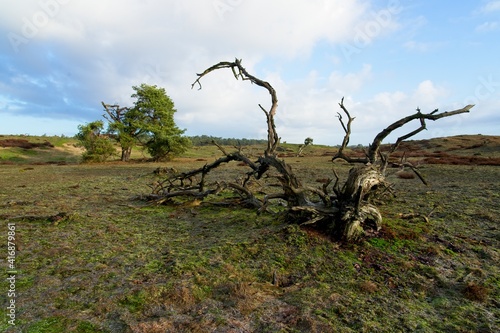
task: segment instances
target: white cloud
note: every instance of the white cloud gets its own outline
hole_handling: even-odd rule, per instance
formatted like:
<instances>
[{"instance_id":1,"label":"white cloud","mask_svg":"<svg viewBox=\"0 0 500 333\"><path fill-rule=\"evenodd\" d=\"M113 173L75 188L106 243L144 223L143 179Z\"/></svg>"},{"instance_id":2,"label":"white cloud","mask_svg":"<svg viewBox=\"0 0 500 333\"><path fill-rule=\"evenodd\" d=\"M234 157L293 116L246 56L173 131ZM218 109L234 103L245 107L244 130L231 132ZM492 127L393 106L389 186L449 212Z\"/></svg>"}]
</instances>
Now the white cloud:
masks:
<instances>
[{"instance_id":1,"label":"white cloud","mask_svg":"<svg viewBox=\"0 0 500 333\"><path fill-rule=\"evenodd\" d=\"M266 53L285 54L290 56L309 51L315 42L322 38L333 42L347 38L350 34L350 28L363 13L366 7L355 1L346 3L341 1L326 2L318 0L306 2L292 6L286 1L204 1L126 1L110 0L105 2L99 1L69 2L55 19L61 23L59 36L63 36L73 29L73 35L84 35L94 45L112 49L114 47L130 49L134 46L151 50L163 51L184 44L192 44L225 52L245 52L253 54L260 52L264 49ZM216 3L225 3L226 7L222 11ZM331 24L335 20L335 29ZM316 20L309 20L312 15ZM58 34L54 27L53 33Z\"/></svg>"},{"instance_id":2,"label":"white cloud","mask_svg":"<svg viewBox=\"0 0 500 333\"><path fill-rule=\"evenodd\" d=\"M497 30L499 27L499 23L495 21L496 22L489 22L489 21L481 24L476 27L476 32L488 32Z\"/></svg>"},{"instance_id":3,"label":"white cloud","mask_svg":"<svg viewBox=\"0 0 500 333\"><path fill-rule=\"evenodd\" d=\"M448 97L449 93L447 89L443 87L436 86L433 82L429 80L425 80L418 85L417 89L413 92L412 100L419 105L429 109L434 107L436 105L442 100Z\"/></svg>"},{"instance_id":4,"label":"white cloud","mask_svg":"<svg viewBox=\"0 0 500 333\"><path fill-rule=\"evenodd\" d=\"M360 72L356 73L349 73L344 75L338 71L332 72L329 77L328 87L331 89L334 89L338 92L343 95L350 93L353 93L361 89L364 84L372 78L372 66L368 64L364 64Z\"/></svg>"},{"instance_id":5,"label":"white cloud","mask_svg":"<svg viewBox=\"0 0 500 333\"><path fill-rule=\"evenodd\" d=\"M480 12L485 13L490 13L498 11L500 11L500 1L496 0L495 1L491 1L487 2L484 6L481 7Z\"/></svg>"},{"instance_id":6,"label":"white cloud","mask_svg":"<svg viewBox=\"0 0 500 333\"><path fill-rule=\"evenodd\" d=\"M415 84L414 91L400 91L398 84L407 79L394 76L389 84L387 77L382 77L380 86L373 88L383 65L386 56L400 45L390 45L381 56L347 64L341 53L326 47L319 64L315 62L319 45L353 44L361 56L369 55L374 50L367 47L385 35L401 27L397 13L402 9L374 8L369 0L318 0L295 2L280 0L209 0L182 1L178 0L86 0L28 0L12 2L0 12L0 32L23 34L23 23L33 21L34 15L45 12L49 20L37 28L37 33L20 45L17 54L8 43L0 45L0 50L12 69L8 74L0 72L0 86L8 98L0 96L0 108L13 111L18 115L30 115L39 106L48 117L70 121L89 121L99 118L102 113L100 101L124 105L131 104L132 86L145 82L163 87L176 104L178 126L188 128L188 134L266 138L265 116L257 105L269 106L269 94L264 89L236 80L230 70L215 72L204 78L202 91L190 90L197 73L218 62L239 57L249 72L272 83L278 93L279 105L276 121L279 135L288 142L301 142L309 135L318 143L339 144L343 133L336 116L340 99L345 95L345 104L356 118L352 143L366 143L385 125L413 111L418 105L425 111L440 106L439 101L449 95L446 89L429 80ZM442 45L434 43L421 43L410 34L406 48L412 51L428 51ZM418 29L430 23L422 15L413 20L404 20L405 29ZM301 69L300 73L282 73L281 65L289 71L296 64L309 62L308 66ZM41 7L41 3L61 3L52 16ZM368 43L355 44L361 33L370 34ZM358 95L369 85L373 94L362 99ZM18 118L25 124L29 118ZM494 8L494 1L485 7ZM68 110L68 101L74 108Z\"/></svg>"},{"instance_id":7,"label":"white cloud","mask_svg":"<svg viewBox=\"0 0 500 333\"><path fill-rule=\"evenodd\" d=\"M379 93L374 96L373 101L377 104L383 107L383 109L391 110L394 109L395 104L396 105L401 105L405 103L408 99L408 96L404 93L400 91L395 91L397 92L385 92Z\"/></svg>"},{"instance_id":8,"label":"white cloud","mask_svg":"<svg viewBox=\"0 0 500 333\"><path fill-rule=\"evenodd\" d=\"M353 29L369 8L363 0L345 2L340 0L332 1L315 0L292 5L286 1L232 1L128 0L90 1L33 0L12 3L0 13L3 29L24 38L22 43L10 49L17 72L14 77L23 78L25 84L20 88L25 89L27 84L36 85L45 84L44 91L37 93L38 104L43 104L42 97L60 100L63 110L47 109L48 115L75 117L74 113L68 112L65 100L70 100L92 113L85 116L90 120L101 115L100 101L124 104L130 104L131 86L145 82L165 87L179 109L178 118L191 126L207 126L214 128L230 121L245 120L249 128L255 123L246 116L252 112L260 114L257 103L268 104L268 96L241 82L234 81L230 72L212 75L204 80L204 91L200 93L190 89L196 73L217 62L241 57L249 71L267 55L288 58L308 56L318 41L336 42L352 38ZM69 96L56 93L64 85ZM52 55L45 57L40 52L49 49ZM36 27L30 35L23 34L32 26ZM37 21L36 17L44 17L48 20ZM34 111L25 109L26 115Z\"/></svg>"}]
</instances>

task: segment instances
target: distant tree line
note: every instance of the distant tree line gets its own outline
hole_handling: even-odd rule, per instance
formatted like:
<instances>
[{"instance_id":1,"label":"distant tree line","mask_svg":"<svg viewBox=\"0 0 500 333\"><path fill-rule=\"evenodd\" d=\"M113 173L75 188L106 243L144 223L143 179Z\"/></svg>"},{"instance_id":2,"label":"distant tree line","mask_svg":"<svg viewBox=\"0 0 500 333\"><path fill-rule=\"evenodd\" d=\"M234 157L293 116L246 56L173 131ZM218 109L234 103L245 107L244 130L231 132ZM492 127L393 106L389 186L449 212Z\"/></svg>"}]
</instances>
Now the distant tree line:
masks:
<instances>
[{"instance_id":1,"label":"distant tree line","mask_svg":"<svg viewBox=\"0 0 500 333\"><path fill-rule=\"evenodd\" d=\"M248 139L244 138L240 139L232 138L224 138L212 136L204 135L198 135L196 136L190 136L189 138L193 146L204 146L213 145L214 140L218 144L228 146L245 146L254 145L267 144L267 140L259 139Z\"/></svg>"}]
</instances>

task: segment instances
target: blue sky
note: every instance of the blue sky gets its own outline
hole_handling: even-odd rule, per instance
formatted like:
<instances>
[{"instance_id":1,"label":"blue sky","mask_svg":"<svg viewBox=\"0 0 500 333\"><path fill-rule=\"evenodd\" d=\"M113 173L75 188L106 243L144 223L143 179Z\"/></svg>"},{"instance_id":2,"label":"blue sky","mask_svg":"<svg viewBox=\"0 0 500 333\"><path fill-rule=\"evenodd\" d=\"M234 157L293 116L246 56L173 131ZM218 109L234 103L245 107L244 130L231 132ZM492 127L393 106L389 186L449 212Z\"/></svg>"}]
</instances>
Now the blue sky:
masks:
<instances>
[{"instance_id":1,"label":"blue sky","mask_svg":"<svg viewBox=\"0 0 500 333\"><path fill-rule=\"evenodd\" d=\"M204 80L202 90L190 90L197 73L218 62L241 58L248 71L272 84L278 92L279 106L276 120L277 130L283 141L300 143L309 136L317 143L335 145L340 143L343 133L337 118L338 103L344 95L346 106L355 118L351 143L367 144L383 128L419 107L424 111L457 109L469 104L476 104L470 114L428 123L428 130L418 135L415 139L462 134L480 134L500 135L500 1L360 0L314 0L310 1L258 0L120 0L26 0L0 3L0 134L74 135L78 125L102 118L101 102L132 106L132 86L148 83L164 87L176 106L176 122L189 135L204 134L225 137L266 138L265 117L257 105L269 105L269 93L247 83L235 81L230 71L215 73ZM390 137L389 141L415 128L416 124Z\"/></svg>"}]
</instances>

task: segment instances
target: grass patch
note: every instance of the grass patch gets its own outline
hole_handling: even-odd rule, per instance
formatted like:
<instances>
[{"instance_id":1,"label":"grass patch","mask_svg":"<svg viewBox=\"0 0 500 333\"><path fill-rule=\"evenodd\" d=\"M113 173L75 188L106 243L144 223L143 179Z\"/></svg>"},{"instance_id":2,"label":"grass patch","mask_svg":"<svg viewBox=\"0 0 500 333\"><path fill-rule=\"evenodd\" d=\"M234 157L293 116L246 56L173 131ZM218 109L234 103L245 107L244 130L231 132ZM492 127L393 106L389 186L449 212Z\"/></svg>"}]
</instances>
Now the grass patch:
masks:
<instances>
[{"instance_id":1,"label":"grass patch","mask_svg":"<svg viewBox=\"0 0 500 333\"><path fill-rule=\"evenodd\" d=\"M32 325L27 328L26 333L58 333L62 332L81 333L104 333L107 331L99 330L96 326L89 322L83 321L73 321L69 319L65 318L57 317L51 317L39 321Z\"/></svg>"},{"instance_id":2,"label":"grass patch","mask_svg":"<svg viewBox=\"0 0 500 333\"><path fill-rule=\"evenodd\" d=\"M0 161L3 162L20 163L26 160L22 156L24 155L22 149L16 148L8 148L10 149L4 148L0 148Z\"/></svg>"},{"instance_id":3,"label":"grass patch","mask_svg":"<svg viewBox=\"0 0 500 333\"><path fill-rule=\"evenodd\" d=\"M384 217L383 228L375 237L356 244L338 244L310 229L288 224L280 214L257 214L252 210L206 203L179 202L170 206L150 206L133 198L150 191L146 184L155 177L152 173L160 164L132 164L110 163L90 165L0 165L0 215L4 220L15 221L21 249L17 252L19 301L18 332L194 332L243 330L261 332L393 332L457 332L498 330L500 286L498 223L498 170L493 167L452 167L440 165L426 166L421 170L429 181L429 186L393 176L397 197L381 208ZM318 187L316 180L332 172L328 156L308 156L299 158L287 156L287 161L308 185ZM182 171L203 164L212 157L197 151L197 157L175 160L166 164ZM243 167L232 164L214 174L212 181L237 175ZM427 215L433 209L430 219L402 219L410 213ZM341 175L348 172L350 166L338 163L334 166ZM7 332L16 332L5 325L0 327ZM7 281L0 281L0 288L5 290Z\"/></svg>"},{"instance_id":4,"label":"grass patch","mask_svg":"<svg viewBox=\"0 0 500 333\"><path fill-rule=\"evenodd\" d=\"M147 302L147 293L143 290L139 290L141 291L137 291L132 294L125 296L123 300L120 303L127 308L130 312L135 313L139 312L140 311L146 306Z\"/></svg>"}]
</instances>

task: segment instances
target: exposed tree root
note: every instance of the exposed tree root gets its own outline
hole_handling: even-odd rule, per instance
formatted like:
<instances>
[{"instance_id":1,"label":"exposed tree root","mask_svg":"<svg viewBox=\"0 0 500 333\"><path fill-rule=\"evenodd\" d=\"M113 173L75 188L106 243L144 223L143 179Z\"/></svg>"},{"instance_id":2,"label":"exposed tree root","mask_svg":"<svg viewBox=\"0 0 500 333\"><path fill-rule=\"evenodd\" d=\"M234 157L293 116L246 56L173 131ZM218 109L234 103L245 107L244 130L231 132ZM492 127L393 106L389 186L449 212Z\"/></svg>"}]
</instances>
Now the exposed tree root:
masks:
<instances>
[{"instance_id":1,"label":"exposed tree root","mask_svg":"<svg viewBox=\"0 0 500 333\"><path fill-rule=\"evenodd\" d=\"M344 153L348 146L353 118L343 103L343 98L339 105L349 120L345 124L339 112L338 117L345 134L342 146L332 160L343 159L349 162L362 164L352 168L345 183L340 187L338 174L333 170L336 179L334 184L330 186L333 180L328 178L321 188L315 188L303 185L288 164L277 156L276 152L280 139L276 131L274 120L278 101L275 90L269 83L250 75L242 65L241 60L237 59L232 62L220 62L201 73L192 85L202 87L200 80L206 75L218 69L230 68L236 79L247 80L267 90L271 96L271 105L268 111L259 104L260 109L266 114L268 134L267 148L257 160L253 161L239 150L228 154L224 148L216 144L225 156L200 168L186 172L169 174L166 178L151 185L153 194L148 198L158 203L164 203L175 197L188 197L202 200L210 195L217 194L224 190L230 190L236 193L239 204L254 208L259 212L268 211L274 201L286 202L286 211L289 222L304 225L317 225L335 237L344 241L355 241L364 235L367 230L377 231L381 228L382 216L374 203L384 191L390 190L390 186L386 181L384 176L390 153L394 152L402 141L407 139L426 128L425 119L434 120L467 112L471 109L472 105L453 111L440 113L436 110L427 114L422 113L417 108L417 113L403 118L387 127L375 137L364 158L351 158ZM234 161L249 167L241 183L221 181L210 184L206 184L206 176L221 165ZM248 186L250 179L259 180L270 171L274 170L280 183L281 192L256 195ZM388 153L380 153L380 144L393 131L413 120L420 120L421 127L399 138ZM410 167L425 184L424 178L412 165L405 161L401 164Z\"/></svg>"}]
</instances>

